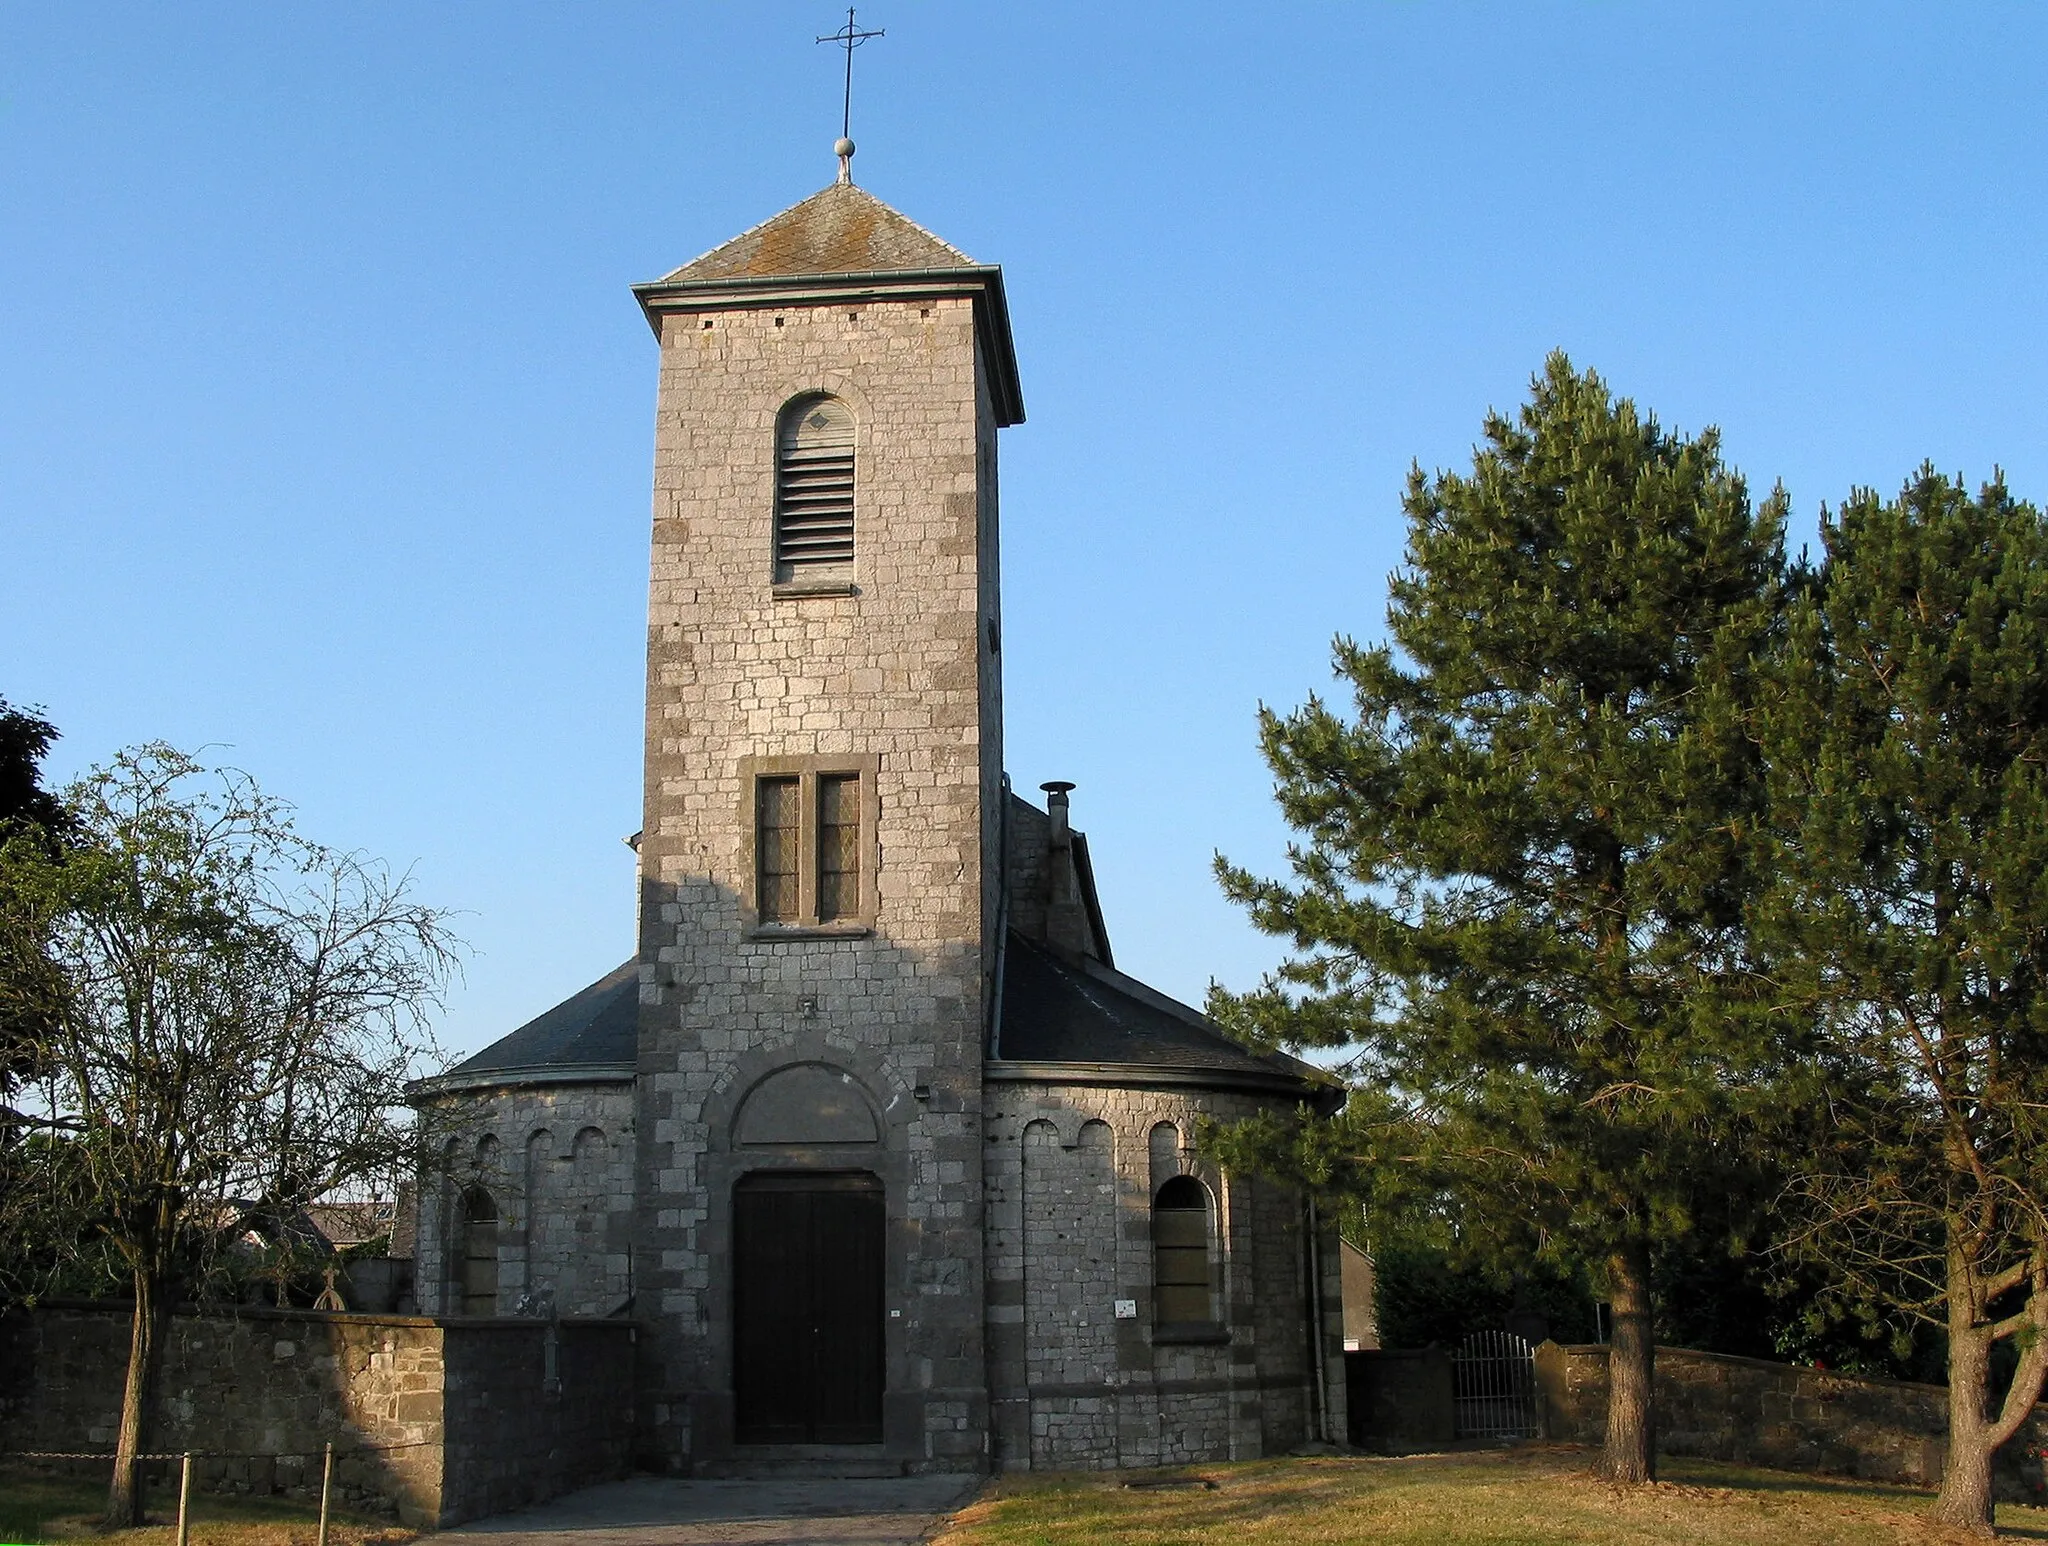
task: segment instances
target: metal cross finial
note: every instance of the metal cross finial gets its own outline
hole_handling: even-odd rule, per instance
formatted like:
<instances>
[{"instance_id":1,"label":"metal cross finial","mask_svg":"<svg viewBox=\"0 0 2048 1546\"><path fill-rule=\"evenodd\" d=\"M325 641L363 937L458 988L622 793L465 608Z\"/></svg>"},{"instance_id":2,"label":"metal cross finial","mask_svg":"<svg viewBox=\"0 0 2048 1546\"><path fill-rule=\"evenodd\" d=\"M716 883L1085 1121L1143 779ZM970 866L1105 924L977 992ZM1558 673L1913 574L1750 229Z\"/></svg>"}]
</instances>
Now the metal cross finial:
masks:
<instances>
[{"instance_id":1,"label":"metal cross finial","mask_svg":"<svg viewBox=\"0 0 2048 1546\"><path fill-rule=\"evenodd\" d=\"M850 109L852 56L854 49L870 39L887 35L883 30L864 31L857 28L854 8L849 7L846 24L833 34L816 37L818 43L835 42L841 45L845 54L845 80L843 101L842 134L834 149L840 160L839 182L850 183L850 160L855 148L850 138Z\"/></svg>"}]
</instances>

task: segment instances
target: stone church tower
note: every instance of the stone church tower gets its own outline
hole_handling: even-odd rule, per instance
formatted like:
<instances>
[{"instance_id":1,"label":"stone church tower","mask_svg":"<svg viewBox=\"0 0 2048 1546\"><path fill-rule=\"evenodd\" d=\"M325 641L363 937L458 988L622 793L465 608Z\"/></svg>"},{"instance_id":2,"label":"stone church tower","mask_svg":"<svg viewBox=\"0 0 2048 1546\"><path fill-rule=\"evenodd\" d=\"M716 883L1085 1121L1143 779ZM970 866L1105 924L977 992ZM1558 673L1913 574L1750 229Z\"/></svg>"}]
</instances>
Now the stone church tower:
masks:
<instances>
[{"instance_id":1,"label":"stone church tower","mask_svg":"<svg viewBox=\"0 0 2048 1546\"><path fill-rule=\"evenodd\" d=\"M1136 1465L1261 1455L1344 1433L1338 1252L1329 1226L1285 1187L1213 1171L1194 1147L1198 1123L1342 1097L1312 1068L1238 1046L1205 1018L1115 970L1086 838L1069 823L1068 784L1047 784L1044 810L1011 793L1003 771L997 433L1024 417L1000 269L977 263L851 183L842 180L635 293L659 342L638 957L424 1087L419 1098L453 1133L421 1189L421 1306L438 1314L630 1315L640 1327L635 1427L644 1464L698 1474L819 1462L884 1470Z\"/></svg>"},{"instance_id":2,"label":"stone church tower","mask_svg":"<svg viewBox=\"0 0 2048 1546\"><path fill-rule=\"evenodd\" d=\"M997 431L1023 418L1000 271L977 265L851 183L837 184L637 293L659 340L641 931L639 1295L654 1324L641 1408L681 1455L718 1453L739 1440L852 1437L941 1461L979 1463L988 1419L981 1300L981 1059L992 982L996 827L1002 773L996 527ZM768 1224L813 1232L767 1276L808 1273L821 1304L750 1341L729 1263L752 1208ZM845 1348L846 1273L878 1271L884 1328L879 1428L825 1372ZM853 1192L736 1192L743 1170L763 1186L777 1174L878 1178L886 1221L878 1263L838 1256L865 1203ZM735 1409L756 1378L778 1387L784 1409Z\"/></svg>"}]
</instances>

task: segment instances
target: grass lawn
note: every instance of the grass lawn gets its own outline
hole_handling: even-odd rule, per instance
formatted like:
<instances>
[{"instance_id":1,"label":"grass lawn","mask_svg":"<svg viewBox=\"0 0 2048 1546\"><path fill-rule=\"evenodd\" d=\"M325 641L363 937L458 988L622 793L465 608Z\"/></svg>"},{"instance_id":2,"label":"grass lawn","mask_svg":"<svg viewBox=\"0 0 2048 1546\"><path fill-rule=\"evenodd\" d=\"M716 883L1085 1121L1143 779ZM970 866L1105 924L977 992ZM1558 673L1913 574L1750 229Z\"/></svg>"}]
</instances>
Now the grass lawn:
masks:
<instances>
[{"instance_id":1,"label":"grass lawn","mask_svg":"<svg viewBox=\"0 0 2048 1546\"><path fill-rule=\"evenodd\" d=\"M149 1526L108 1533L97 1527L105 1496L104 1476L50 1474L22 1469L0 1468L0 1546L68 1546L85 1541L101 1546L173 1546L177 1500L175 1485L152 1487L147 1495ZM190 1539L194 1546L312 1546L317 1537L318 1505L280 1498L217 1496L195 1492L191 1498ZM336 1509L330 1513L329 1546L393 1546L416 1539L415 1532Z\"/></svg>"},{"instance_id":2,"label":"grass lawn","mask_svg":"<svg viewBox=\"0 0 2048 1546\"><path fill-rule=\"evenodd\" d=\"M1305 1459L1194 1466L1169 1472L1005 1477L935 1540L934 1546L1059 1546L1095 1541L1123 1546L1335 1546L1565 1546L1866 1546L1973 1539L1924 1523L1929 1494L1880 1484L1741 1468L1713 1462L1660 1458L1661 1481L1649 1488L1620 1490L1594 1478L1588 1452L1562 1446L1526 1446L1515 1450L1400 1457ZM2048 1542L2048 1509L2001 1504L1997 1513L2001 1537Z\"/></svg>"}]
</instances>

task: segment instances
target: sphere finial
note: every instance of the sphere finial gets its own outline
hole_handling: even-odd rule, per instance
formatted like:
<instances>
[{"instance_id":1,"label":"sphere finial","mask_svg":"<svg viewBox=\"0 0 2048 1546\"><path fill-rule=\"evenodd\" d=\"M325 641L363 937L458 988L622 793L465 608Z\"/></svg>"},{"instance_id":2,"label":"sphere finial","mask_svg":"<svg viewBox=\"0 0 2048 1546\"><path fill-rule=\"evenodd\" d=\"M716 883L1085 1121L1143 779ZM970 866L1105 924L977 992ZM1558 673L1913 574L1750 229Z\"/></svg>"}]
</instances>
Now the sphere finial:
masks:
<instances>
[{"instance_id":1,"label":"sphere finial","mask_svg":"<svg viewBox=\"0 0 2048 1546\"><path fill-rule=\"evenodd\" d=\"M869 40L887 35L881 30L862 30L857 27L855 9L849 6L846 24L833 34L817 37L817 43L833 42L841 45L845 56L845 74L842 105L842 135L834 149L840 160L838 183L851 184L850 160L855 148L850 138L850 111L852 58L854 50Z\"/></svg>"}]
</instances>

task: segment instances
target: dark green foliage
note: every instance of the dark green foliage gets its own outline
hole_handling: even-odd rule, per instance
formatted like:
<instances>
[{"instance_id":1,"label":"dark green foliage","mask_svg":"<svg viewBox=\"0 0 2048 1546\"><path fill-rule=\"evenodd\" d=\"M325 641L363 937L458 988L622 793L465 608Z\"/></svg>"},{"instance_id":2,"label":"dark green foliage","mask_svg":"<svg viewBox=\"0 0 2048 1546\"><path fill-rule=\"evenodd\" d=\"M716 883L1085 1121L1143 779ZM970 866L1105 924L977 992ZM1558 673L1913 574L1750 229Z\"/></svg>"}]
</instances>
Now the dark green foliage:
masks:
<instances>
[{"instance_id":1,"label":"dark green foliage","mask_svg":"<svg viewBox=\"0 0 2048 1546\"><path fill-rule=\"evenodd\" d=\"M1941 1328L1887 1306L1863 1301L1852 1307L1844 1304L1835 1275L1820 1266L1803 1264L1791 1270L1779 1268L1767 1279L1773 1309L1768 1323L1770 1351L1756 1356L1862 1375L1941 1385L1946 1379L1946 1334Z\"/></svg>"},{"instance_id":2,"label":"dark green foliage","mask_svg":"<svg viewBox=\"0 0 2048 1546\"><path fill-rule=\"evenodd\" d=\"M1621 1298L1646 1303L1647 1251L1691 1234L1702 1199L1743 1195L1758 1183L1755 1136L1777 1109L1765 1094L1781 1077L1779 1047L1758 1015L1743 920L1762 786L1746 718L1757 668L1780 618L1783 497L1753 507L1742 479L1722 466L1716 435L1676 436L1554 355L1516 418L1490 415L1469 474L1410 475L1406 567L1392 579L1386 647L1338 640L1334 664L1353 701L1347 716L1314 699L1292 714L1261 713L1261 735L1284 815L1300 835L1285 882L1218 862L1225 891L1295 951L1276 978L1244 996L1217 994L1211 1008L1247 1039L1297 1048L1349 1048L1358 1094L1330 1131L1305 1139L1297 1169L1356 1179L1377 1207L1405 1189L1457 1198L1462 1232L1524 1255L1604 1266ZM1275 1160L1286 1140L1272 1132L1248 1137Z\"/></svg>"},{"instance_id":3,"label":"dark green foliage","mask_svg":"<svg viewBox=\"0 0 2048 1546\"><path fill-rule=\"evenodd\" d=\"M1210 1006L1242 1035L1271 1044L1353 1050L1359 1090L1322 1162L1368 1161L1346 1177L1371 1189L1408 1170L1448 1173L1473 1225L1586 1260L1624 1239L1685 1237L1701 1196L1718 1196L1747 1169L1735 1135L1777 1067L1753 1015L1742 925L1746 851L1761 788L1744 714L1757 658L1772 639L1779 593L1782 498L1753 509L1741 479L1721 466L1715 435L1673 436L1556 355L1516 420L1491 415L1470 475L1410 475L1407 567L1392 580L1388 647L1338 641L1335 667L1354 698L1348 719L1316 699L1291 715L1261 714L1262 739L1287 819L1301 834L1289 883L1218 865L1226 891L1297 952L1273 982Z\"/></svg>"},{"instance_id":4,"label":"dark green foliage","mask_svg":"<svg viewBox=\"0 0 2048 1546\"><path fill-rule=\"evenodd\" d=\"M2039 1225L2048 1089L2048 741L2048 524L1996 483L1976 496L1926 469L1892 502L1859 492L1825 528L1826 569L1794 609L1792 640L1766 723L1777 808L1776 884L1758 914L1780 946L1787 989L1812 1006L1828 1031L1829 1100L1814 1112L1835 1148L1816 1154L1807 1183L1804 1243L1879 1301L1897 1301L1945 1324L1947 1227L1968 1196L1992 1207L1984 1250L2027 1257Z\"/></svg>"},{"instance_id":5,"label":"dark green foliage","mask_svg":"<svg viewBox=\"0 0 2048 1546\"><path fill-rule=\"evenodd\" d=\"M1953 1455L1937 1514L1951 1524L1989 1523L1988 1455L2030 1406L2048 1370L2048 774L2048 522L1995 481L1976 494L1924 467L1893 501L1859 491L1824 528L1825 570L1792 611L1790 638L1762 726L1770 756L1775 882L1757 916L1782 963L1782 995L1811 1012L1822 1029L1826 1100L1815 1103L1795 1193L1792 1253L1827 1270L1833 1307L1852 1316L1916 1314L1947 1333ZM2019 1348L2010 1401L1995 1420L1982 1415L1999 1343Z\"/></svg>"},{"instance_id":6,"label":"dark green foliage","mask_svg":"<svg viewBox=\"0 0 2048 1546\"><path fill-rule=\"evenodd\" d=\"M1545 1323L1549 1337L1562 1342L1591 1342L1598 1334L1595 1301L1582 1276L1543 1265L1516 1273L1495 1260L1463 1259L1442 1244L1411 1240L1388 1240L1373 1248L1376 1323L1382 1345L1390 1348L1453 1347L1477 1330L1521 1328L1533 1317Z\"/></svg>"},{"instance_id":7,"label":"dark green foliage","mask_svg":"<svg viewBox=\"0 0 2048 1546\"><path fill-rule=\"evenodd\" d=\"M19 899L0 877L0 1108L17 1083L33 1071L35 1050L60 1006L64 983L41 938L26 916ZM41 763L59 734L53 724L33 710L17 709L0 697L0 840L32 841L52 853L69 825L60 800L41 786ZM12 1125L0 1126L0 1157L12 1145L17 1131Z\"/></svg>"},{"instance_id":8,"label":"dark green foliage","mask_svg":"<svg viewBox=\"0 0 2048 1546\"><path fill-rule=\"evenodd\" d=\"M55 833L66 825L61 801L41 786L41 765L51 745L60 737L56 727L36 710L15 708L0 696L0 827L12 822L26 822Z\"/></svg>"},{"instance_id":9,"label":"dark green foliage","mask_svg":"<svg viewBox=\"0 0 2048 1546\"><path fill-rule=\"evenodd\" d=\"M1869 1307L1860 1315L1840 1309L1829 1275L1818 1267L1773 1263L1760 1253L1732 1254L1726 1237L1704 1219L1698 1237L1665 1243L1654 1264L1655 1329L1660 1345L1823 1367L1848 1373L1935 1383L1943 1382L1945 1338L1938 1330ZM1526 1316L1541 1317L1550 1336L1559 1342L1593 1342L1605 1335L1600 1305L1585 1276L1541 1262L1513 1266L1499 1254L1459 1248L1443 1229L1411 1223L1411 1233L1358 1242L1374 1256L1375 1318L1385 1347L1452 1346L1476 1330L1527 1325Z\"/></svg>"}]
</instances>

